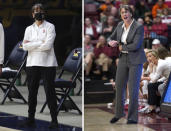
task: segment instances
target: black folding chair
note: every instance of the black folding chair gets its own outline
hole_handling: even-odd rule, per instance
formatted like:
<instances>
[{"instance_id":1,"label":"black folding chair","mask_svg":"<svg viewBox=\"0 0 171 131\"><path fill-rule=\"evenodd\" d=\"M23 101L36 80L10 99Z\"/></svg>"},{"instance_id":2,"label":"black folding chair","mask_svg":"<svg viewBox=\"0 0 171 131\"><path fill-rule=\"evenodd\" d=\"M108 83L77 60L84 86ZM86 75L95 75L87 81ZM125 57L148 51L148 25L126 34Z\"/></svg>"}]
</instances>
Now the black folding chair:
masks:
<instances>
[{"instance_id":1,"label":"black folding chair","mask_svg":"<svg viewBox=\"0 0 171 131\"><path fill-rule=\"evenodd\" d=\"M80 70L80 71L77 78L80 84L78 92L76 94L78 97L81 93L82 89L82 70Z\"/></svg>"},{"instance_id":2,"label":"black folding chair","mask_svg":"<svg viewBox=\"0 0 171 131\"><path fill-rule=\"evenodd\" d=\"M26 61L27 52L22 49L22 42L20 41L14 48L11 53L7 61L3 67L3 70L1 75L0 76L0 89L2 90L4 94L1 104L4 104L5 101L7 97L8 97L10 101L14 101L13 100L12 98L19 99L21 99L25 102L23 103L27 103L27 102L23 96L21 94L17 88L16 89L15 83L17 79L20 75L21 71L25 65ZM8 68L9 67L11 68Z\"/></svg>"},{"instance_id":3,"label":"black folding chair","mask_svg":"<svg viewBox=\"0 0 171 131\"><path fill-rule=\"evenodd\" d=\"M72 90L76 87L76 80L77 80L79 75L81 71L82 61L82 50L81 48L77 48L73 50L72 50L68 57L67 58L62 68L62 70L59 76L55 81L55 87L57 103L58 103L57 114L58 114L60 110L63 110L68 111L70 109L74 109L78 111L80 115L81 114L82 114L81 110L80 110L72 99L69 94L70 94ZM64 71L66 71L72 73L72 75L71 79L67 80L62 78L64 73ZM47 104L47 101L46 101L43 106L40 112L41 113L42 113ZM67 107L68 104L71 107Z\"/></svg>"}]
</instances>

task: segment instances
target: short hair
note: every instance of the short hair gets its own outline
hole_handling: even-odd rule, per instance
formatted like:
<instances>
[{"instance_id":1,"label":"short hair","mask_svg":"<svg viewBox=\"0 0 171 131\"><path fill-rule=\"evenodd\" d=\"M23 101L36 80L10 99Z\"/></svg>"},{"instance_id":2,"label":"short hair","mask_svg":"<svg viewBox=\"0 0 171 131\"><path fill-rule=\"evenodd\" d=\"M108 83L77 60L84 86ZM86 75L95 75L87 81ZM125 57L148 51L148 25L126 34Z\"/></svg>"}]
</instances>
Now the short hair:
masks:
<instances>
[{"instance_id":1,"label":"short hair","mask_svg":"<svg viewBox=\"0 0 171 131\"><path fill-rule=\"evenodd\" d=\"M132 18L134 15L134 13L131 7L129 6L131 5L121 5L119 9L120 15L121 13L121 9L124 9L128 11L132 14Z\"/></svg>"},{"instance_id":2,"label":"short hair","mask_svg":"<svg viewBox=\"0 0 171 131\"><path fill-rule=\"evenodd\" d=\"M32 8L32 13L37 9L35 8L39 8L43 11L45 11L43 4L39 3L37 3L33 5Z\"/></svg>"},{"instance_id":3,"label":"short hair","mask_svg":"<svg viewBox=\"0 0 171 131\"><path fill-rule=\"evenodd\" d=\"M157 50L158 55L160 59L164 59L169 55L169 51L164 47L159 47Z\"/></svg>"}]
</instances>

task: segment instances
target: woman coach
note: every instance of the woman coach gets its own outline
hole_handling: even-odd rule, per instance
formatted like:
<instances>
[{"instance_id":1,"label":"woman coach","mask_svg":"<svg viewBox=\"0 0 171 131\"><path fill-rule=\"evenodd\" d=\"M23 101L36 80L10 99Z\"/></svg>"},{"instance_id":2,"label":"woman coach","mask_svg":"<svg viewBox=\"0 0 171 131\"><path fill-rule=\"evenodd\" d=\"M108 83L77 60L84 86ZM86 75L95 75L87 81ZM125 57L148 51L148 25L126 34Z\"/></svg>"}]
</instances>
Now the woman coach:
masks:
<instances>
[{"instance_id":1,"label":"woman coach","mask_svg":"<svg viewBox=\"0 0 171 131\"><path fill-rule=\"evenodd\" d=\"M35 120L35 116L37 101L37 95L39 86L39 82L42 77L44 85L47 100L48 106L49 107L52 120L49 126L49 128L57 128L58 126L57 115L56 108L57 110L57 105L54 86L54 81L56 74L56 69L57 63L54 51L54 42L56 34L55 31L55 26L45 20L45 12L42 4L35 4L32 8L32 14L35 21L34 23L26 28L23 43L23 49L28 51L27 62L26 67L28 82L28 91L29 89L28 104L29 107L28 112L28 120L22 125L25 126L32 127L36 127Z\"/></svg>"},{"instance_id":2,"label":"woman coach","mask_svg":"<svg viewBox=\"0 0 171 131\"><path fill-rule=\"evenodd\" d=\"M129 93L129 97L130 101L129 104L128 113L127 124L137 124L138 120L138 98L140 81L142 70L143 63L147 60L146 59L143 47L144 30L143 25L138 24L133 18L133 12L129 5L124 5L120 7L120 11L121 17L123 21L118 24L115 30L112 34L108 39L109 41L109 45L113 47L117 45L119 46L119 49L121 53L119 58L119 62L116 75L116 94L115 113L115 117L109 122L113 123L117 122L121 117L125 116L124 111L124 96L127 83L128 82Z\"/></svg>"}]
</instances>

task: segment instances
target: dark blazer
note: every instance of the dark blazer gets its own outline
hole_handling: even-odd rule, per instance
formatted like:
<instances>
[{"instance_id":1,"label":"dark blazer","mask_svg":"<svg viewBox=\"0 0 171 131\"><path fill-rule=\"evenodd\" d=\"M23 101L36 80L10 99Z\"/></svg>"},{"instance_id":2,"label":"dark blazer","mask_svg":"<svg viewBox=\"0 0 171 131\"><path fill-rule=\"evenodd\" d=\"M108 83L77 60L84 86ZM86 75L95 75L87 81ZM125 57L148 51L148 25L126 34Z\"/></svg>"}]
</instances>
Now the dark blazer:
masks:
<instances>
[{"instance_id":1,"label":"dark blazer","mask_svg":"<svg viewBox=\"0 0 171 131\"><path fill-rule=\"evenodd\" d=\"M132 64L144 64L142 63L146 62L146 58L143 46L144 32L144 27L134 20L128 33L128 35L126 40L127 44L126 45L122 45L122 50L124 51L128 51L128 56L131 63ZM117 26L115 30L108 39L108 41L113 40L115 40L119 42L121 41L121 37L124 29L122 26L123 25L123 21L121 22L120 22Z\"/></svg>"}]
</instances>

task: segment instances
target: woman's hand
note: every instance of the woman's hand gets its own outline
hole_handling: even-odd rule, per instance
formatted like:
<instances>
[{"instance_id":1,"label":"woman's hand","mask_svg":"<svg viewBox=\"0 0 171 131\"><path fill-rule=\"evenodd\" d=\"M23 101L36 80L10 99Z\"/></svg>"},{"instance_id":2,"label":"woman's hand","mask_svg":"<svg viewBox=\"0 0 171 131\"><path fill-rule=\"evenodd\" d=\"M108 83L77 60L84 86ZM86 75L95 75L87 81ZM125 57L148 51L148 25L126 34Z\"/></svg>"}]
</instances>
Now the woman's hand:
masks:
<instances>
[{"instance_id":1,"label":"woman's hand","mask_svg":"<svg viewBox=\"0 0 171 131\"><path fill-rule=\"evenodd\" d=\"M96 44L96 48L99 48L102 44L99 42Z\"/></svg>"},{"instance_id":2,"label":"woman's hand","mask_svg":"<svg viewBox=\"0 0 171 131\"><path fill-rule=\"evenodd\" d=\"M110 40L108 44L112 47L117 47L118 46L118 42L114 40L111 41Z\"/></svg>"}]
</instances>

